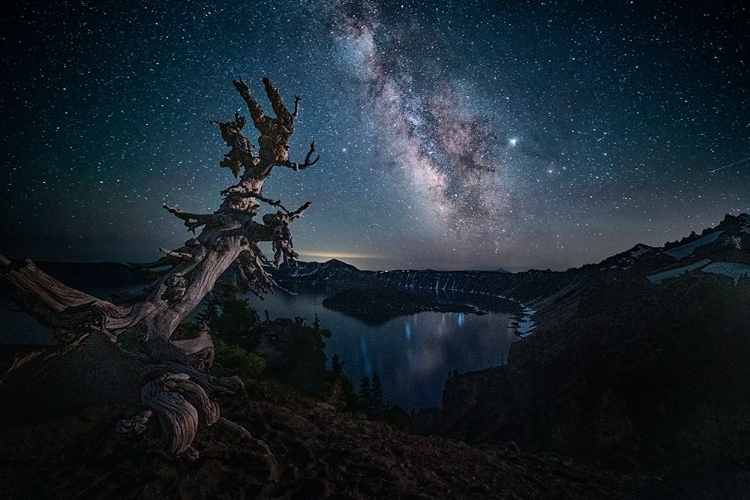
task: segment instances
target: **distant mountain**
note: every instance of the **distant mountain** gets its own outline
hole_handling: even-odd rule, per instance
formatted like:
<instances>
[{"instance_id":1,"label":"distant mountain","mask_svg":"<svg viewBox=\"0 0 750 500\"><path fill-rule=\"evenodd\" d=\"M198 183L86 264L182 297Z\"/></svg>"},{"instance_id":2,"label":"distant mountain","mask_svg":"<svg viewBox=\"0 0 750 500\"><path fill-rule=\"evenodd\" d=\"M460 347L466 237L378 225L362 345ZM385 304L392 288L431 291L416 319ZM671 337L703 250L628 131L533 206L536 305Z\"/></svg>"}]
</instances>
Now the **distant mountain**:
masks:
<instances>
[{"instance_id":1,"label":"distant mountain","mask_svg":"<svg viewBox=\"0 0 750 500\"><path fill-rule=\"evenodd\" d=\"M354 266L335 259L323 263L298 261L291 265L285 264L276 270L272 270L274 277L279 284L289 289L323 293L336 293L350 287L357 286L371 278L372 272L366 271L361 271Z\"/></svg>"},{"instance_id":2,"label":"distant mountain","mask_svg":"<svg viewBox=\"0 0 750 500\"><path fill-rule=\"evenodd\" d=\"M337 259L332 259L323 263L313 262L297 262L291 267L292 275L295 276L303 276L316 273L321 271L328 272L359 272L359 269L352 265L346 263Z\"/></svg>"},{"instance_id":3,"label":"distant mountain","mask_svg":"<svg viewBox=\"0 0 750 500\"><path fill-rule=\"evenodd\" d=\"M446 271L424 270L364 271L339 261L329 261L324 263L310 262L299 262L291 266L283 266L274 272L275 279L286 288L302 291L321 293L332 295L353 287L381 286L386 285L403 290L416 292L429 290L438 293L479 293L511 297L520 301L524 301L547 296L579 279L581 274L593 272L589 269L577 269L567 272L541 271L533 270L520 273L513 273L498 271Z\"/></svg>"}]
</instances>

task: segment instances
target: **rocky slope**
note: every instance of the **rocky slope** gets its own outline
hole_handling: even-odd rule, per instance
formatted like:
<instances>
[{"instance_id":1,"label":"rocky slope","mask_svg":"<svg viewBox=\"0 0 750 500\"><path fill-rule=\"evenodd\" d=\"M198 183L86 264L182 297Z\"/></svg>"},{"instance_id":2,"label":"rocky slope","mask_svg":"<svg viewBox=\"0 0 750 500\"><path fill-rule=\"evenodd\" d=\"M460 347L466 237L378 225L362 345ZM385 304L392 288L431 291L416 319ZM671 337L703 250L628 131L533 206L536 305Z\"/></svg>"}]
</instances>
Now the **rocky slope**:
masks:
<instances>
[{"instance_id":1,"label":"rocky slope","mask_svg":"<svg viewBox=\"0 0 750 500\"><path fill-rule=\"evenodd\" d=\"M494 271L455 271L413 270L381 271L363 271L334 259L324 263L310 262L300 262L294 267L283 267L273 275L281 285L294 290L323 293L333 295L351 288L360 288L390 286L404 291L413 292L429 291L438 296L459 293L470 293L510 297L521 302L548 296L577 281L590 272L588 268L572 269L566 272L555 272L547 270L533 270L521 273L513 273Z\"/></svg>"},{"instance_id":2,"label":"rocky slope","mask_svg":"<svg viewBox=\"0 0 750 500\"><path fill-rule=\"evenodd\" d=\"M124 408L102 407L90 408L80 414L36 425L4 430L0 444L0 493L4 499L52 498L225 499L250 498L287 499L437 499L441 498L610 499L640 498L648 492L659 491L658 482L645 476L600 471L554 454L529 454L505 447L477 448L439 438L422 437L400 433L383 424L357 419L312 402L289 406L245 399L221 402L227 416L249 429L257 441L242 441L225 430L212 427L202 433L194 445L200 455L175 459L155 452L148 442L115 434L113 430Z\"/></svg>"},{"instance_id":3,"label":"rocky slope","mask_svg":"<svg viewBox=\"0 0 750 500\"><path fill-rule=\"evenodd\" d=\"M512 346L507 366L462 375L447 381L439 427L441 433L475 442L502 442L510 439L538 449L555 450L605 460L625 455L648 467L663 471L673 482L674 498L741 498L750 482L746 469L750 455L750 387L745 382L750 376L750 218L727 216L721 224L658 249L639 246L585 269L580 281L532 304L538 311L535 318L539 326L534 335Z\"/></svg>"}]
</instances>

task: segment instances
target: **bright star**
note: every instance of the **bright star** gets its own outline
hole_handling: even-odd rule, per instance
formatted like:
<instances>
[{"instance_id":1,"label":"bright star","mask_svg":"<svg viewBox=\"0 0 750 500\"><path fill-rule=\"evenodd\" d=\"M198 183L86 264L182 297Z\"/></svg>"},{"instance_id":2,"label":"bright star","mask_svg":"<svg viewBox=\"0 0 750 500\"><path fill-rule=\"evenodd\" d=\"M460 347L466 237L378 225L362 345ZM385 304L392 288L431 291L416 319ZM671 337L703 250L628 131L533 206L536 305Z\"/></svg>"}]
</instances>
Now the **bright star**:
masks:
<instances>
[{"instance_id":1,"label":"bright star","mask_svg":"<svg viewBox=\"0 0 750 500\"><path fill-rule=\"evenodd\" d=\"M516 138L512 138L509 140L509 144L512 146L516 146L518 139Z\"/></svg>"}]
</instances>

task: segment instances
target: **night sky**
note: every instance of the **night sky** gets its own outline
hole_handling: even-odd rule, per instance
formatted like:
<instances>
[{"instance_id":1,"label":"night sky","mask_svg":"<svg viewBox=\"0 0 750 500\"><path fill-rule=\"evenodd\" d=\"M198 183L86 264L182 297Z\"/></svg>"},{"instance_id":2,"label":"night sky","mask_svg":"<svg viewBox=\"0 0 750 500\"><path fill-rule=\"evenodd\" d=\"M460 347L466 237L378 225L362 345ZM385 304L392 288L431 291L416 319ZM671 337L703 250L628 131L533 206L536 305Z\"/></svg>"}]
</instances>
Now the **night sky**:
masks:
<instances>
[{"instance_id":1,"label":"night sky","mask_svg":"<svg viewBox=\"0 0 750 500\"><path fill-rule=\"evenodd\" d=\"M227 149L211 119L229 120L244 104L230 82L241 75L269 111L260 79L268 75L291 105L295 93L302 97L300 117L290 144L292 160L302 161L313 138L323 158L303 173L278 168L264 186L264 194L294 208L309 200L314 204L291 229L302 260L342 259L365 269L423 268L446 269L562 269L600 260L640 242L657 245L718 223L726 213L750 211L750 7L743 1L670 2L648 1L287 1L90 1L80 2L5 2L2 15L2 94L0 252L12 257L75 261L156 261L159 246L177 248L190 236L180 222L160 207L165 202L191 212L213 212L221 202L219 192L234 182L230 172L217 166Z\"/></svg>"}]
</instances>

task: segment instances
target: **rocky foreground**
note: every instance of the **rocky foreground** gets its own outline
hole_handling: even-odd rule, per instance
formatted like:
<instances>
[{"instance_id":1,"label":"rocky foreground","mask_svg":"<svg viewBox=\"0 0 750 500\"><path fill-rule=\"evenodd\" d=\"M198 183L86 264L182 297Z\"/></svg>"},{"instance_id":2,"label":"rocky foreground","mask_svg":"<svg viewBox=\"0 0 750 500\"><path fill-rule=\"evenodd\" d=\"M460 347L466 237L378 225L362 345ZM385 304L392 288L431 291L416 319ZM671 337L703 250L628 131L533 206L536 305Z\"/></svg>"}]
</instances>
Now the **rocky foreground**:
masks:
<instances>
[{"instance_id":1,"label":"rocky foreground","mask_svg":"<svg viewBox=\"0 0 750 500\"><path fill-rule=\"evenodd\" d=\"M373 498L408 499L462 498L557 499L627 499L659 494L657 479L597 470L554 454L527 454L511 445L502 447L472 447L450 440L406 434L383 424L339 413L324 404L308 401L290 407L244 399L221 402L226 416L246 427L258 441L243 440L217 425L201 433L194 444L198 456L174 458L162 454L145 438L118 435L113 430L126 409L115 407L94 407L72 416L43 423L3 430L0 442L0 496L5 499L54 498L146 498L220 499L224 498L357 499Z\"/></svg>"}]
</instances>

